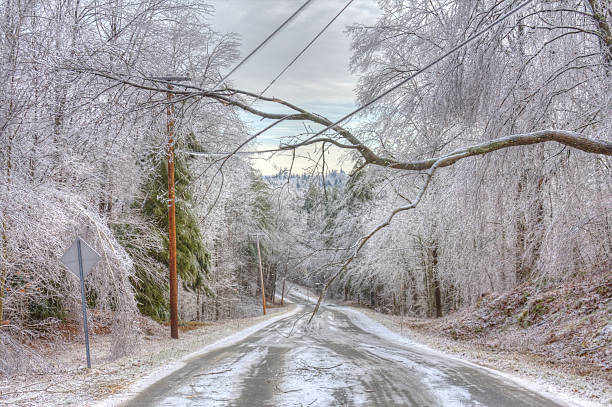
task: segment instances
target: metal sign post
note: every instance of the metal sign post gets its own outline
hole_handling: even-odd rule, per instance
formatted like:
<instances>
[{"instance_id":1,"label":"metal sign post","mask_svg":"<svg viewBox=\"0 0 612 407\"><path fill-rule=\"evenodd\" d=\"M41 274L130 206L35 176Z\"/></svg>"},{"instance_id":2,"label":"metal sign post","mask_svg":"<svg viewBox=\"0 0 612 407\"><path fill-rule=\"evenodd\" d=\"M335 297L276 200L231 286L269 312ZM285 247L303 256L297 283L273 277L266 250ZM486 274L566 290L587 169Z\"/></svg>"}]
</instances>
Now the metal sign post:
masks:
<instances>
[{"instance_id":1,"label":"metal sign post","mask_svg":"<svg viewBox=\"0 0 612 407\"><path fill-rule=\"evenodd\" d=\"M88 330L85 291L84 281L88 273L100 259L100 255L84 241L78 237L75 241L62 257L61 261L66 265L69 270L79 278L80 282L82 309L86 349L87 367L91 368L90 348Z\"/></svg>"},{"instance_id":2,"label":"metal sign post","mask_svg":"<svg viewBox=\"0 0 612 407\"><path fill-rule=\"evenodd\" d=\"M91 368L90 350L87 319L86 302L85 296L84 277L82 255L82 251L81 240L77 239L76 243L77 243L78 258L79 272L81 293L82 309L83 319L85 338L86 347L87 367Z\"/></svg>"}]
</instances>

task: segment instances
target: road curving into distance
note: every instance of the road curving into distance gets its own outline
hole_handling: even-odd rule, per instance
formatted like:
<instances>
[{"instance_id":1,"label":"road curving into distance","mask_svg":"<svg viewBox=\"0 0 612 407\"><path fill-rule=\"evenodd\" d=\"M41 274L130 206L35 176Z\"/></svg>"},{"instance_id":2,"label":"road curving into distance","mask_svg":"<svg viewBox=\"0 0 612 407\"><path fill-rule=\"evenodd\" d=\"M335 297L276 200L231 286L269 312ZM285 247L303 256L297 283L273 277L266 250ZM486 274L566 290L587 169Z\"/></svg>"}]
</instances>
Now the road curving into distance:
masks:
<instances>
[{"instance_id":1,"label":"road curving into distance","mask_svg":"<svg viewBox=\"0 0 612 407\"><path fill-rule=\"evenodd\" d=\"M330 305L323 307L310 325L306 323L311 306L305 296L296 293L289 298L303 307L299 313L280 319L233 345L220 348L188 360L183 367L151 385L121 405L126 407L145 406L242 406L246 407L273 406L439 406L541 407L566 406L564 402L551 400L489 370L442 354L388 333L376 323L354 310Z\"/></svg>"}]
</instances>

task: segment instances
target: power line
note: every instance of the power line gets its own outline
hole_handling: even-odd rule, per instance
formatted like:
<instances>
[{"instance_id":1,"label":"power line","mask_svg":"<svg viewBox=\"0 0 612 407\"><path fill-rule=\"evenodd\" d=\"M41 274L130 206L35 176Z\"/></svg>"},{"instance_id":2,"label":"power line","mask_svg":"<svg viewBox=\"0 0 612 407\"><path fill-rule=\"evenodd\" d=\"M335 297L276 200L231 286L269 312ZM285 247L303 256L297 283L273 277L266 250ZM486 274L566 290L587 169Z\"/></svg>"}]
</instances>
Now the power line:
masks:
<instances>
[{"instance_id":1,"label":"power line","mask_svg":"<svg viewBox=\"0 0 612 407\"><path fill-rule=\"evenodd\" d=\"M278 33L292 20L310 3L314 0L306 0L298 9L277 28L262 42L241 61L227 74L213 87L216 88L245 63L249 59L255 54L272 38Z\"/></svg>"},{"instance_id":2,"label":"power line","mask_svg":"<svg viewBox=\"0 0 612 407\"><path fill-rule=\"evenodd\" d=\"M351 4L355 0L350 0L333 18L328 24L323 27L321 31L298 53L289 64L287 64L281 72L260 92L259 96L263 95L293 64L306 52L309 48L335 21Z\"/></svg>"},{"instance_id":3,"label":"power line","mask_svg":"<svg viewBox=\"0 0 612 407\"><path fill-rule=\"evenodd\" d=\"M505 14L498 19L464 41L413 74L408 77L365 104L344 116L332 124L305 140L305 142L309 141L320 135L370 106L416 77L425 71L437 64L444 59L458 50L462 48L486 32L520 10L531 2L533 0L527 0Z\"/></svg>"}]
</instances>

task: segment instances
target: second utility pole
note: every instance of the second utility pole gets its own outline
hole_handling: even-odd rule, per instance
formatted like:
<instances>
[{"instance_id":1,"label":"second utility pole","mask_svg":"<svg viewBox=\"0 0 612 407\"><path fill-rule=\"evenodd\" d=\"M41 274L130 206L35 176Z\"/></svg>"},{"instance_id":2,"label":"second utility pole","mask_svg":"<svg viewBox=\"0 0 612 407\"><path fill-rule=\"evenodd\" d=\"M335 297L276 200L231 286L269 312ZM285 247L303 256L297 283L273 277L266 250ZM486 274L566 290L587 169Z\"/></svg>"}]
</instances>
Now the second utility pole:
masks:
<instances>
[{"instance_id":1,"label":"second utility pole","mask_svg":"<svg viewBox=\"0 0 612 407\"><path fill-rule=\"evenodd\" d=\"M257 234L257 246L258 258L260 277L261 284L262 300L263 310L263 314L266 315L266 302L264 284L264 280L262 267L261 256L259 238L259 234Z\"/></svg>"}]
</instances>

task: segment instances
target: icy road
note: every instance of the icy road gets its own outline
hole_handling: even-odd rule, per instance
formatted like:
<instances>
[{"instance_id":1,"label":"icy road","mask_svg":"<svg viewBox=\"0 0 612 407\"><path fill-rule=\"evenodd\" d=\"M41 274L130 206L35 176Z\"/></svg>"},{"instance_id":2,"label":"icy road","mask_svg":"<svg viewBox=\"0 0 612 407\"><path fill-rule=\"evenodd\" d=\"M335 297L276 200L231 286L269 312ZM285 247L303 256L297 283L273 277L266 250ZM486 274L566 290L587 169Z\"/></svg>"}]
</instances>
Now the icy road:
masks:
<instances>
[{"instance_id":1,"label":"icy road","mask_svg":"<svg viewBox=\"0 0 612 407\"><path fill-rule=\"evenodd\" d=\"M123 406L420 406L489 406L494 407L513 406L559 406L564 404L553 401L491 371L433 351L395 335L370 319L351 309L329 305L323 308L310 325L306 324L310 307L303 298L293 296L292 301L303 304L298 313L282 318L236 343L230 346L221 347L186 361L184 366L146 388Z\"/></svg>"}]
</instances>

